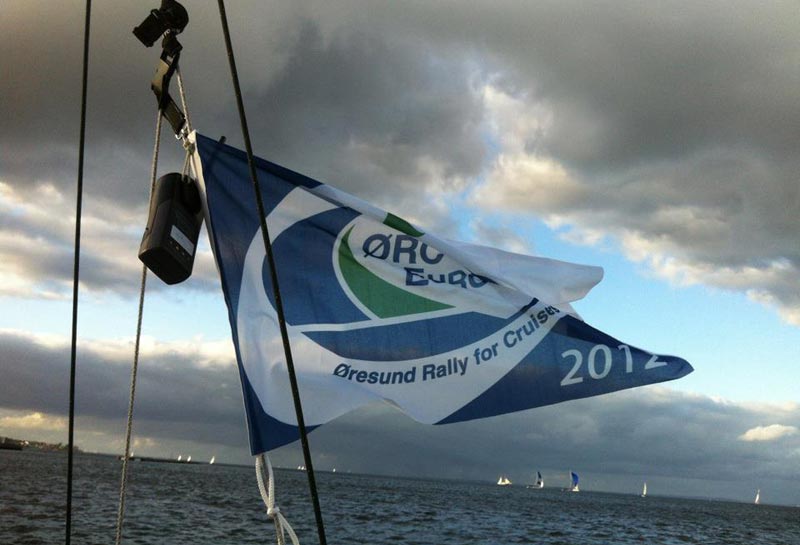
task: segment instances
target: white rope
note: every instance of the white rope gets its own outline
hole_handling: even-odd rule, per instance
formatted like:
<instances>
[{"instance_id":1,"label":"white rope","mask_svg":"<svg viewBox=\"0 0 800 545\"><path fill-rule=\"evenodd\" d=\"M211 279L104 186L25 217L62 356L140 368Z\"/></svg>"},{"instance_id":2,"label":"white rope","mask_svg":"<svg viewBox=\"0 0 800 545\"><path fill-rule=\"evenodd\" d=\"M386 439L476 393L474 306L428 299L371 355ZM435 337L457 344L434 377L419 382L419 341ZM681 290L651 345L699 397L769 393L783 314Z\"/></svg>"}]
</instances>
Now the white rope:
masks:
<instances>
[{"instance_id":1,"label":"white rope","mask_svg":"<svg viewBox=\"0 0 800 545\"><path fill-rule=\"evenodd\" d=\"M288 533L291 539L293 545L299 545L299 541L296 534L289 523L283 515L275 502L274 479L272 466L268 456L265 458L264 454L256 456L256 469L259 491L267 509L267 516L273 520L276 527L277 541L278 545L284 545L285 541L284 531ZM267 482L266 487L264 481L264 470L266 466Z\"/></svg>"},{"instance_id":2,"label":"white rope","mask_svg":"<svg viewBox=\"0 0 800 545\"><path fill-rule=\"evenodd\" d=\"M192 126L188 106L188 105L182 76L179 65L176 69L176 71L179 93L186 122L185 132L188 134L192 132Z\"/></svg>"},{"instance_id":3,"label":"white rope","mask_svg":"<svg viewBox=\"0 0 800 545\"><path fill-rule=\"evenodd\" d=\"M136 385L136 381L138 366L144 302L147 276L147 268L143 265L141 275L137 325L133 361L131 371L131 383L129 395L129 402L126 425L125 444L125 451L123 457L122 471L115 538L115 544L120 545L122 538L122 534L128 473L128 462L130 458L130 446ZM150 195L152 196L155 184L160 144L162 121L162 111L158 110L157 115L154 146L150 177Z\"/></svg>"},{"instance_id":4,"label":"white rope","mask_svg":"<svg viewBox=\"0 0 800 545\"><path fill-rule=\"evenodd\" d=\"M182 145L186 151L186 156L182 172L182 176L186 176L189 170L190 158L194 151L195 146L189 142L188 135L193 131L191 123L185 89L179 65L176 70L177 79L181 104L185 117L185 123L180 133L175 136L182 141Z\"/></svg>"}]
</instances>

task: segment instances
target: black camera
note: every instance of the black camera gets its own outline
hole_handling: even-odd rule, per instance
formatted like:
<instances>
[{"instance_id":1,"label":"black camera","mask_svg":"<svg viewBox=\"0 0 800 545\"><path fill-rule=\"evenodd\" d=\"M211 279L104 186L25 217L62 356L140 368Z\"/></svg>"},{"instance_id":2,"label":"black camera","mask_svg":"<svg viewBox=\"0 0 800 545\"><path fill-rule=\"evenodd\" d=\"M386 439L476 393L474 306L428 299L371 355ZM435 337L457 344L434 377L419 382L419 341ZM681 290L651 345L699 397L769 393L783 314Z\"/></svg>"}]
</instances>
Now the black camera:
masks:
<instances>
[{"instance_id":1,"label":"black camera","mask_svg":"<svg viewBox=\"0 0 800 545\"><path fill-rule=\"evenodd\" d=\"M189 22L188 13L182 5L174 0L162 0L160 9L153 9L144 21L138 26L134 28L133 33L145 46L150 47L163 35L170 30L174 35L182 32Z\"/></svg>"},{"instance_id":2,"label":"black camera","mask_svg":"<svg viewBox=\"0 0 800 545\"><path fill-rule=\"evenodd\" d=\"M178 173L170 173L163 176L156 182L154 190L151 196L148 221L139 251L139 259L157 276L166 283L172 285L183 281L191 276L200 229L203 219L201 198L195 181Z\"/></svg>"}]
</instances>

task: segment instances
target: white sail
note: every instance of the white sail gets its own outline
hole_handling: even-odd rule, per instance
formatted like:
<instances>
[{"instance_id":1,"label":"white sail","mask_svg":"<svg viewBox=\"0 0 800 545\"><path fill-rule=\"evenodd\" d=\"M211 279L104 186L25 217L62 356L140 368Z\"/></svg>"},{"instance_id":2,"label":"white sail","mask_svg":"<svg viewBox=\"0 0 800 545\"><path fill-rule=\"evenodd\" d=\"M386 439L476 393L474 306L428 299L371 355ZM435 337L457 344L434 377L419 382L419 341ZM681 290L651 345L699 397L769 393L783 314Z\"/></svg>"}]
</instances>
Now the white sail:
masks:
<instances>
[{"instance_id":1,"label":"white sail","mask_svg":"<svg viewBox=\"0 0 800 545\"><path fill-rule=\"evenodd\" d=\"M497 485L502 486L507 486L512 484L510 480L506 477L501 475L497 482Z\"/></svg>"},{"instance_id":2,"label":"white sail","mask_svg":"<svg viewBox=\"0 0 800 545\"><path fill-rule=\"evenodd\" d=\"M210 465L215 463L215 456L212 456L212 457L209 462Z\"/></svg>"},{"instance_id":3,"label":"white sail","mask_svg":"<svg viewBox=\"0 0 800 545\"><path fill-rule=\"evenodd\" d=\"M644 482L643 489L641 495L643 498L647 496L647 484L648 483Z\"/></svg>"},{"instance_id":4,"label":"white sail","mask_svg":"<svg viewBox=\"0 0 800 545\"><path fill-rule=\"evenodd\" d=\"M758 489L755 497L754 504L758 505L760 502L760 489Z\"/></svg>"}]
</instances>

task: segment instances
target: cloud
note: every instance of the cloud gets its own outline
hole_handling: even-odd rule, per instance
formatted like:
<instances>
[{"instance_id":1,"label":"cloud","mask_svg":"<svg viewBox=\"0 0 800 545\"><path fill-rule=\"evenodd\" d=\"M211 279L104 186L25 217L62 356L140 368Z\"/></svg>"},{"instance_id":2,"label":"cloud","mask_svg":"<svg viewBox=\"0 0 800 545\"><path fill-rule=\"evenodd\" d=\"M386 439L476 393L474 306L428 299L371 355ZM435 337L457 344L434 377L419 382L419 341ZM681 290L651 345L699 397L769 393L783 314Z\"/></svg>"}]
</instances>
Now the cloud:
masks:
<instances>
[{"instance_id":1,"label":"cloud","mask_svg":"<svg viewBox=\"0 0 800 545\"><path fill-rule=\"evenodd\" d=\"M488 419L444 426L420 425L390 406L377 405L357 410L311 433L312 450L322 469L339 468L356 472L486 480L501 472L522 483L536 469L552 474L572 468L611 488L645 475L671 483L674 493L701 493L701 483L713 488L708 478L758 487L758 482L777 481L773 497L791 499L797 481L785 476L800 474L800 434L785 431L800 428L800 405L743 404L657 387L647 387ZM187 354L185 342L142 343L133 432L141 454L164 456L193 453L198 456L225 455L228 460L249 463L238 372L228 342L199 340ZM28 433L45 433L36 427L39 422L63 422L66 409L68 339L4 331L0 336L0 422L19 422L14 434L23 438L24 422L31 422ZM83 340L80 345L77 390L78 444L87 449L120 452L128 398L131 346L128 339L116 341ZM301 458L295 443L271 453L278 466L297 467ZM744 436L783 433L782 440L763 448L763 442L743 440ZM696 481L695 488L681 488L680 479ZM762 428L763 421L784 422L783 426ZM45 437L63 442L63 431ZM754 482L741 483L743 474Z\"/></svg>"},{"instance_id":2,"label":"cloud","mask_svg":"<svg viewBox=\"0 0 800 545\"><path fill-rule=\"evenodd\" d=\"M758 426L750 429L738 437L741 441L752 442L774 441L798 433L798 428L794 426L789 426L777 424L766 426Z\"/></svg>"},{"instance_id":3,"label":"cloud","mask_svg":"<svg viewBox=\"0 0 800 545\"><path fill-rule=\"evenodd\" d=\"M331 5L314 1L263 8L258 2L240 2L230 13L255 148L260 154L356 194L433 229L453 223L448 202L467 192L478 215L510 213L537 216L567 239L587 244L611 244L659 276L680 284L700 283L742 293L777 310L788 323L800 324L800 257L796 242L800 227L799 161L792 145L800 121L793 61L798 55L796 10L778 2L753 12L748 5L713 2L663 6L621 1L617 9L573 4L476 3L454 12L445 4L377 5L354 1ZM1 82L3 129L0 133L0 178L16 200L46 211L46 217L25 217L15 226L3 225L4 268L6 292L32 297L61 297L71 268L68 221L75 178L82 18L68 6L40 3L53 17L43 40L35 2L12 2L0 23L0 52L15 61ZM87 223L87 288L135 292L122 280L136 277L135 247L143 222L152 139L154 102L147 88L156 52L142 48L128 31L143 18L138 5L126 4L121 9L99 6L94 17L104 23L93 29L86 173ZM212 10L198 11L181 39L185 46L182 61L194 120L208 135L226 134L234 145L240 144L217 17ZM161 168L179 169L182 151L165 139ZM200 265L203 288L214 269L206 258Z\"/></svg>"},{"instance_id":4,"label":"cloud","mask_svg":"<svg viewBox=\"0 0 800 545\"><path fill-rule=\"evenodd\" d=\"M551 128L531 130L525 127L539 126L534 121L522 122L518 119L542 115L522 98L496 99L499 89L486 90L490 109L500 102L498 120L511 119L495 128L505 145L498 154L483 183L471 188L468 200L474 208L487 206L515 214L536 214L568 241L591 245L613 243L627 257L646 266L655 275L678 285L702 284L744 293L754 301L774 307L787 322L800 326L800 255L794 242L800 230L798 190L791 174L798 165L790 154L768 156L757 143L724 147L720 141L651 161L631 160L629 164L605 166L594 171L525 141L529 137L542 142ZM518 113L516 117L507 114L513 103Z\"/></svg>"},{"instance_id":5,"label":"cloud","mask_svg":"<svg viewBox=\"0 0 800 545\"><path fill-rule=\"evenodd\" d=\"M18 416L8 416L0 417L0 430L51 431L66 431L67 427L67 422L65 418L61 417L54 417L37 412L26 414Z\"/></svg>"},{"instance_id":6,"label":"cloud","mask_svg":"<svg viewBox=\"0 0 800 545\"><path fill-rule=\"evenodd\" d=\"M144 338L140 351L136 410L137 434L155 439L200 440L215 444L243 444L244 436L240 387L231 344L227 339L211 342L200 339L163 344ZM69 343L67 338L3 331L0 335L0 373L4 377L0 387L0 407L8 410L37 412L60 417L66 413L68 375ZM125 428L122 423L127 411L133 345L130 339L93 341L87 338L79 344L76 392L76 414L86 422L91 422L89 429L114 434Z\"/></svg>"},{"instance_id":7,"label":"cloud","mask_svg":"<svg viewBox=\"0 0 800 545\"><path fill-rule=\"evenodd\" d=\"M800 324L800 197L797 153L797 10L789 4L749 5L717 2L666 4L621 2L615 6L500 1L463 5L456 11L447 3L344 2L271 3L239 1L229 12L255 149L260 155L345 189L447 236L454 236L452 203L466 201L477 218L468 228L482 241L520 251L531 244L508 230L503 220L538 217L572 243L610 246L675 285L703 284L741 293L776 310L789 323ZM359 410L311 434L316 455L337 467L370 472L486 479L502 470L521 482L535 465L560 472L566 464L596 474L681 476L706 486L710 475L740 483L744 474L798 490L786 473L798 475L798 433L787 433L774 443L742 439L771 422L800 429L798 406L744 405L654 387L484 421L443 427L423 427L387 407ZM0 87L0 295L29 298L67 298L71 290L83 14L63 3L11 0L0 19L0 52L9 62ZM149 86L158 51L142 48L129 32L146 14L138 4L93 7L81 286L93 296L136 295L140 265L135 258L146 212L155 105ZM204 448L247 460L241 395L228 341L203 339L161 344L145 338L134 429L142 447L164 455ZM54 426L66 414L66 340L0 331L0 418L24 419L35 413ZM196 9L185 34L182 63L194 122L209 136L226 135L232 144L242 146L216 12ZM128 392L130 339L81 342L78 379L80 439L97 447L119 449ZM217 289L216 271L205 244L190 283L197 290ZM159 173L181 168L182 152L165 133ZM283 465L297 466L296 446L275 453ZM796 492L783 495L797 504Z\"/></svg>"},{"instance_id":8,"label":"cloud","mask_svg":"<svg viewBox=\"0 0 800 545\"><path fill-rule=\"evenodd\" d=\"M269 84L251 95L251 123L262 145L275 160L406 215L406 210L436 210L426 205L425 192L438 190L455 191L481 171L486 150L480 134L482 119L482 96L471 86L472 67L464 58L443 57L416 40L397 33L383 35L356 27L336 28L323 35L320 21L309 19L298 20L296 29L283 45L287 62L271 76Z\"/></svg>"},{"instance_id":9,"label":"cloud","mask_svg":"<svg viewBox=\"0 0 800 545\"><path fill-rule=\"evenodd\" d=\"M51 184L42 184L26 191L0 181L0 295L33 298L58 299L71 297L73 272L75 215L74 205L61 189ZM129 208L106 202L102 206L85 208L82 220L81 259L80 277L83 288L93 294L112 292L129 296L138 293L142 264L136 257L144 228L146 212L140 207ZM204 238L200 241L192 279L186 284L194 289L209 290L218 288L218 278L208 244ZM166 286L158 280L150 283L150 289L161 290Z\"/></svg>"}]
</instances>

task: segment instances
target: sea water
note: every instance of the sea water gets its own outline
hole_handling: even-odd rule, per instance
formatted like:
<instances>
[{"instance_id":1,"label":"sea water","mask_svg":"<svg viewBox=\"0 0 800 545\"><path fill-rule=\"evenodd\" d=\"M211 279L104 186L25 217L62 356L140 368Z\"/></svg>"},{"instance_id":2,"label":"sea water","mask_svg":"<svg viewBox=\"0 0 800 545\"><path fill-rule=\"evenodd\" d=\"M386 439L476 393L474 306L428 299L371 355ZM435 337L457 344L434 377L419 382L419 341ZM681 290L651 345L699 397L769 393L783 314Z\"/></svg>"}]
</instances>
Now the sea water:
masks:
<instances>
[{"instance_id":1,"label":"sea water","mask_svg":"<svg viewBox=\"0 0 800 545\"><path fill-rule=\"evenodd\" d=\"M571 493L555 489L533 490L521 486L499 487L489 483L424 480L347 474L343 472L316 474L327 539L329 544L567 544L651 544L800 545L800 508L716 501L624 495L586 491ZM134 462L129 463L130 473L123 542L133 544L207 544L222 545L275 543L274 526L268 521L257 487L253 467ZM0 451L0 542L23 545L64 542L66 455L53 453ZM107 544L114 542L121 462L112 456L76 455L74 468L72 544ZM297 532L303 545L312 545L318 541L305 472L276 469L277 503Z\"/></svg>"}]
</instances>

